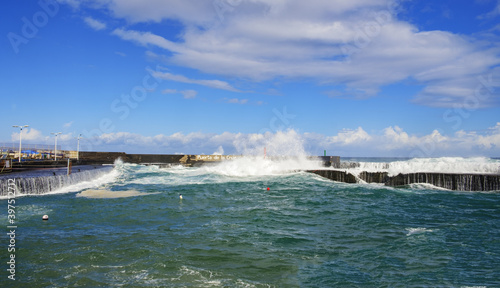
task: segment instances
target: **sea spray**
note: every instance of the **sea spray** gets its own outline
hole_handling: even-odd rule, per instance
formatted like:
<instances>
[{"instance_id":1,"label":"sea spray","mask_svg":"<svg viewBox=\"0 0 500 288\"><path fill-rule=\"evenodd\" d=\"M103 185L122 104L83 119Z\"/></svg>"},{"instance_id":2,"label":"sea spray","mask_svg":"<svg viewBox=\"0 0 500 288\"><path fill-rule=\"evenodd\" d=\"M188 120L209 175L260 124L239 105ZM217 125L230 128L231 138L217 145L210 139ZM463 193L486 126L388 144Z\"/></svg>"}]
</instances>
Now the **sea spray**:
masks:
<instances>
[{"instance_id":1,"label":"sea spray","mask_svg":"<svg viewBox=\"0 0 500 288\"><path fill-rule=\"evenodd\" d=\"M275 133L268 132L264 134L251 134L245 137L240 137L233 142L238 154L249 156L260 156L264 157L264 151L266 151L265 156L294 156L305 157L307 154L304 148L304 139L294 130L290 130L284 131L279 131Z\"/></svg>"},{"instance_id":2,"label":"sea spray","mask_svg":"<svg viewBox=\"0 0 500 288\"><path fill-rule=\"evenodd\" d=\"M222 162L212 166L202 167L209 173L214 173L227 176L243 177L250 176L280 175L305 170L322 169L322 163L317 160L309 160L304 157L286 157L282 158L272 157L265 158L248 156L237 159Z\"/></svg>"},{"instance_id":3,"label":"sea spray","mask_svg":"<svg viewBox=\"0 0 500 288\"><path fill-rule=\"evenodd\" d=\"M26 174L21 173L10 175L15 181L17 190L17 195L21 196L30 195L55 194L79 191L85 189L96 188L115 181L119 176L124 174L124 163L119 158L113 166L109 165L103 166L76 166L72 169L75 171L71 175L61 174L57 175L55 171L52 173L56 175L34 176L30 173ZM3 188L7 178L0 178L0 199L6 197Z\"/></svg>"},{"instance_id":4,"label":"sea spray","mask_svg":"<svg viewBox=\"0 0 500 288\"><path fill-rule=\"evenodd\" d=\"M151 195L155 194L159 194L159 192L153 193L147 193L141 192L134 190L116 191L112 191L103 189L88 189L90 190L85 190L77 194L76 193L76 197L82 197L94 199L99 199L120 198L131 197Z\"/></svg>"},{"instance_id":5,"label":"sea spray","mask_svg":"<svg viewBox=\"0 0 500 288\"><path fill-rule=\"evenodd\" d=\"M17 190L17 195L21 196L26 195L38 195L52 193L63 193L73 191L77 191L85 187L90 187L102 185L105 182L113 181L112 170L112 166L102 167L96 169L88 170L67 175L44 176L40 177L28 177L24 178L20 177L15 178L15 181ZM2 189L0 197L5 197L6 195ZM0 179L0 187L4 186L2 183L5 179Z\"/></svg>"},{"instance_id":6,"label":"sea spray","mask_svg":"<svg viewBox=\"0 0 500 288\"><path fill-rule=\"evenodd\" d=\"M322 168L319 160L309 160L303 144L303 138L294 130L290 129L286 131L279 131L275 133L255 134L246 139L241 139L234 144L240 154L244 155L244 157L219 163L211 167L203 168L208 172L228 176L235 176L239 177L252 176L277 175L303 170L318 169Z\"/></svg>"},{"instance_id":7,"label":"sea spray","mask_svg":"<svg viewBox=\"0 0 500 288\"><path fill-rule=\"evenodd\" d=\"M403 174L423 172L430 173L458 173L463 174L467 173L476 174L500 174L500 160L483 157L463 158L461 157L442 157L438 158L416 158L403 161L393 161L387 162L380 158L378 162L366 162L362 161L358 162L347 162L342 163L343 170L358 176L361 172L387 172L389 176L394 176L401 173Z\"/></svg>"}]
</instances>

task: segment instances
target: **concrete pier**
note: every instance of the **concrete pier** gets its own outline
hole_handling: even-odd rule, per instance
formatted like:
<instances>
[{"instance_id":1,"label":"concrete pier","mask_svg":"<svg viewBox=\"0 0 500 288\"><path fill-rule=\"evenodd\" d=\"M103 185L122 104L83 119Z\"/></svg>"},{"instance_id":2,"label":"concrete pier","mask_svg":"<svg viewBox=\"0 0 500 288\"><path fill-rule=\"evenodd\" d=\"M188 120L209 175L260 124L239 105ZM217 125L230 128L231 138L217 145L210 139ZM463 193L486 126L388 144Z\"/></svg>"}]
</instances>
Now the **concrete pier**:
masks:
<instances>
[{"instance_id":1,"label":"concrete pier","mask_svg":"<svg viewBox=\"0 0 500 288\"><path fill-rule=\"evenodd\" d=\"M436 173L412 173L408 174L398 174L397 176L391 177L385 182L385 185L392 186L401 186L416 183L428 183L433 185L439 187L451 190L464 191L495 191L500 190L500 175L478 174L458 174Z\"/></svg>"},{"instance_id":2,"label":"concrete pier","mask_svg":"<svg viewBox=\"0 0 500 288\"><path fill-rule=\"evenodd\" d=\"M80 166L72 174L68 175L65 169L57 169L57 168L46 170L46 169L27 172L29 174L16 175L18 176L4 175L0 175L0 196L4 197L9 195L8 192L15 193L11 195L28 194L32 194L40 195L85 181L90 181L108 173L114 168L109 165L107 166Z\"/></svg>"},{"instance_id":3,"label":"concrete pier","mask_svg":"<svg viewBox=\"0 0 500 288\"><path fill-rule=\"evenodd\" d=\"M122 152L86 152L84 151L79 153L79 160L72 158L70 159L72 166L87 165L95 165L114 164L116 160L120 159L124 162L145 165L154 165L162 168L169 167L173 165L181 165L189 167L197 167L203 165L214 164L223 161L233 160L243 157L242 155L201 155L187 154L183 155L171 154L129 154ZM57 161L51 160L24 160L20 163L7 158L0 168L0 174L5 173L27 171L42 169L50 169L64 167L68 165L68 159L61 159ZM306 159L313 161L321 161L325 167L339 167L340 163L340 156L310 156ZM268 156L267 159L275 160L277 161L290 158ZM8 165L4 163L9 160Z\"/></svg>"},{"instance_id":4,"label":"concrete pier","mask_svg":"<svg viewBox=\"0 0 500 288\"><path fill-rule=\"evenodd\" d=\"M388 176L388 172L361 172L358 177L346 171L334 170L310 170L309 172L316 174L334 181L349 183L358 183L363 181L369 183L380 183L387 186L398 187L418 183L424 183L451 190L462 191L500 191L500 175L496 174L467 174L445 173L429 173L421 172L415 173L399 174L395 176Z\"/></svg>"},{"instance_id":5,"label":"concrete pier","mask_svg":"<svg viewBox=\"0 0 500 288\"><path fill-rule=\"evenodd\" d=\"M115 160L120 159L125 162L146 165L156 165L162 167L179 164L186 166L193 167L235 159L242 157L241 155L197 155L153 154L129 154L121 152L80 152L80 163L92 165L99 164L113 164ZM307 159L321 161L325 167L339 167L340 163L340 156L311 156ZM279 160L280 158L267 157L270 159L275 159Z\"/></svg>"}]
</instances>

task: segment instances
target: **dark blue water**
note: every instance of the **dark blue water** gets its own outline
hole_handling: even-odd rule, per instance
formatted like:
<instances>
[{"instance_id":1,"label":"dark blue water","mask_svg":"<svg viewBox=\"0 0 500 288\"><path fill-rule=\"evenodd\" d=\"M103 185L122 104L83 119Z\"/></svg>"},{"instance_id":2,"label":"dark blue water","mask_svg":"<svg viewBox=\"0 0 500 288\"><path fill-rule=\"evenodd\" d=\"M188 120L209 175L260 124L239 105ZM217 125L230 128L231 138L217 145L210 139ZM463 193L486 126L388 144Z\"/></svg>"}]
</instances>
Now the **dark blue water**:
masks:
<instances>
[{"instance_id":1,"label":"dark blue water","mask_svg":"<svg viewBox=\"0 0 500 288\"><path fill-rule=\"evenodd\" d=\"M239 172L235 166L161 169L134 165L119 165L104 184L101 178L98 190L78 187L72 192L40 196L16 197L16 281L8 279L8 237L5 232L0 239L2 263L0 287L296 287L500 287L500 193L460 193L423 187L398 189L366 184L357 185L336 183L305 172L285 172L265 165ZM3 227L7 233L7 200L3 199L0 211ZM49 221L40 220L44 214L50 215Z\"/></svg>"}]
</instances>

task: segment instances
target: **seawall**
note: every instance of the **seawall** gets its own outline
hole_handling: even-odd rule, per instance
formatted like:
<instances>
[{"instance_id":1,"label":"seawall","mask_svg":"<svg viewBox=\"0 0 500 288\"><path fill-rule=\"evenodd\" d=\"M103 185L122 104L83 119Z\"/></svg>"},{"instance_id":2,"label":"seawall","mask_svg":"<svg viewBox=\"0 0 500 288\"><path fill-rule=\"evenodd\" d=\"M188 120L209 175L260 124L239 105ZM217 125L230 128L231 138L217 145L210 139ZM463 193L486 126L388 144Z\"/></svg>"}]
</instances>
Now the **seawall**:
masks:
<instances>
[{"instance_id":1,"label":"seawall","mask_svg":"<svg viewBox=\"0 0 500 288\"><path fill-rule=\"evenodd\" d=\"M85 181L89 181L102 176L108 173L112 170L113 166L97 166L78 171L81 169L73 169L74 173L67 175L65 170L59 170L52 175L34 176L29 176L23 175L23 177L17 177L14 175L11 177L0 177L0 196L8 196L8 192L13 192L11 188L9 191L9 185L15 187L16 195L26 194L35 195L40 195L63 188L67 186L79 183Z\"/></svg>"},{"instance_id":2,"label":"seawall","mask_svg":"<svg viewBox=\"0 0 500 288\"><path fill-rule=\"evenodd\" d=\"M309 170L308 172L316 174L334 181L349 183L358 183L363 181L369 183L380 183L387 186L398 187L418 183L422 183L429 184L446 189L460 191L500 191L500 175L496 174L468 174L446 173L429 173L421 172L415 173L399 174L395 176L388 176L388 172L361 172L358 177L346 171L336 170Z\"/></svg>"},{"instance_id":3,"label":"seawall","mask_svg":"<svg viewBox=\"0 0 500 288\"><path fill-rule=\"evenodd\" d=\"M186 154L182 155L170 154L129 154L122 152L80 152L80 159L79 163L92 165L99 164L113 164L118 158L127 163L150 165L166 166L173 165L198 166L229 160L236 159L242 157L241 155L202 155ZM318 160L322 162L325 167L339 167L340 163L340 156L309 156L309 160ZM274 157L268 157L272 159Z\"/></svg>"}]
</instances>

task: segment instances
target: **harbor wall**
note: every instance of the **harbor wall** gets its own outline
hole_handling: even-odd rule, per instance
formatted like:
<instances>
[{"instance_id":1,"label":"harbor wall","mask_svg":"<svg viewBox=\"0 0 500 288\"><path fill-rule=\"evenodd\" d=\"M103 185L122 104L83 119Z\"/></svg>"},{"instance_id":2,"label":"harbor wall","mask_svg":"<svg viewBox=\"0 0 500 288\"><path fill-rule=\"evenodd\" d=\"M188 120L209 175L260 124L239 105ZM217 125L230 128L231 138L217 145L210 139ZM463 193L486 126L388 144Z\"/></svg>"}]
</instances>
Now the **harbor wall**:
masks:
<instances>
[{"instance_id":1,"label":"harbor wall","mask_svg":"<svg viewBox=\"0 0 500 288\"><path fill-rule=\"evenodd\" d=\"M122 152L80 152L79 159L80 159L80 163L93 165L96 164L113 164L119 157L123 162L148 165L157 165L161 166L165 165L180 164L188 166L198 166L227 160L231 160L239 158L244 156L238 155L192 155L187 154L183 155L171 154L129 154ZM340 163L340 156L309 156L308 160L318 160L322 162L325 167L339 167ZM267 157L270 159L282 159L278 157Z\"/></svg>"},{"instance_id":2,"label":"harbor wall","mask_svg":"<svg viewBox=\"0 0 500 288\"><path fill-rule=\"evenodd\" d=\"M464 191L495 191L500 190L500 175L484 174L458 174L436 173L411 173L407 174L398 174L397 176L391 177L385 183L385 185L392 186L402 186L415 183L428 183L433 185L439 187L451 190Z\"/></svg>"},{"instance_id":3,"label":"harbor wall","mask_svg":"<svg viewBox=\"0 0 500 288\"><path fill-rule=\"evenodd\" d=\"M213 164L223 161L236 159L245 156L239 155L194 155L162 154L129 154L122 152L91 152L83 151L79 153L78 160L73 158L69 159L73 166L84 165L97 165L114 164L116 160L120 159L124 162L145 165L155 165L162 168L174 165L182 165L190 167L195 167L204 165ZM55 160L41 160L25 159L21 162L14 161L11 159L2 160L0 168L0 174L5 173L65 167L68 165L68 158ZM316 160L322 162L325 167L339 167L340 163L340 156L309 156L309 160ZM289 157L272 157L267 157L267 159L278 161L285 159L289 159Z\"/></svg>"},{"instance_id":4,"label":"harbor wall","mask_svg":"<svg viewBox=\"0 0 500 288\"><path fill-rule=\"evenodd\" d=\"M345 171L337 170L310 170L309 172L316 174L334 181L349 183L358 183L362 182L373 183L380 183L387 186L398 187L418 183L423 183L446 189L460 191L500 191L500 175L494 174L469 174L447 173L427 173L423 172L402 174L402 173L395 176L389 176L387 172L362 172L357 176Z\"/></svg>"},{"instance_id":5,"label":"harbor wall","mask_svg":"<svg viewBox=\"0 0 500 288\"><path fill-rule=\"evenodd\" d=\"M15 195L21 195L25 194L34 195L40 195L66 187L75 184L85 181L90 181L106 174L112 170L113 166L98 166L91 169L80 171L76 170L68 176L65 172L61 174L55 174L50 176L24 177L6 177L0 178L0 196L8 196L8 192L14 192L14 191L9 189L9 184L11 188L15 186Z\"/></svg>"}]
</instances>

